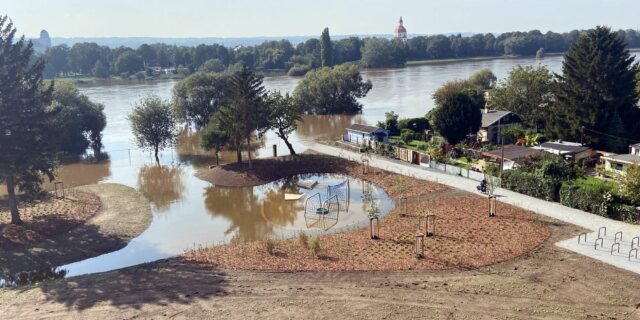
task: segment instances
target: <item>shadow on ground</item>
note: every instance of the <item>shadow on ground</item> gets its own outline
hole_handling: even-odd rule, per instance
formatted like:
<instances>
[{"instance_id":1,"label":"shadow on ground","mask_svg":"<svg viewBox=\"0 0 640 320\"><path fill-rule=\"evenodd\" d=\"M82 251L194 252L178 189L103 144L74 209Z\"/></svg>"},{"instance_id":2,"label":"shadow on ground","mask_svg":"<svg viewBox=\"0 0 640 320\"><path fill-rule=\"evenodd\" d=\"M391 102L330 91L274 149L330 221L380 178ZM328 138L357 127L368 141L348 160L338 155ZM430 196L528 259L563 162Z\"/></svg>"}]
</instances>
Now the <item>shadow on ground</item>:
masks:
<instances>
[{"instance_id":1,"label":"shadow on ground","mask_svg":"<svg viewBox=\"0 0 640 320\"><path fill-rule=\"evenodd\" d=\"M117 250L126 246L127 242L119 237L105 234L100 231L98 226L91 224L84 224L64 234L52 237L33 246L18 248L10 251L0 252L0 276L9 274L13 275L20 272L37 270L45 266L59 266L89 258L105 253Z\"/></svg>"},{"instance_id":2,"label":"shadow on ground","mask_svg":"<svg viewBox=\"0 0 640 320\"><path fill-rule=\"evenodd\" d=\"M75 277L64 280L45 283L37 289L23 289L26 290L41 290L46 300L63 304L69 309L83 310L98 305L106 304L119 308L132 308L139 309L146 304L152 304L163 306L178 304L188 304L195 300L227 295L223 288L225 274L210 267L205 267L172 259L132 267L100 274Z\"/></svg>"}]
</instances>

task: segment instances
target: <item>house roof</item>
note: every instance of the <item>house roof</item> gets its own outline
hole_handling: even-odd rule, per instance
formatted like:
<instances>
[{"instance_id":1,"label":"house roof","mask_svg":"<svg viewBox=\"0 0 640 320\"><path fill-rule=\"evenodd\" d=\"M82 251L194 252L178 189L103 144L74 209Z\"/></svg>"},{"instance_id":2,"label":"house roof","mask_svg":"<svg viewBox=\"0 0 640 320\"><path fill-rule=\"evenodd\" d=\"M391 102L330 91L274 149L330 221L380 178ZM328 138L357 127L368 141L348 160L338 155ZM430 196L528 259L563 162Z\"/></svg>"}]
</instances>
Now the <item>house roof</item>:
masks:
<instances>
[{"instance_id":1,"label":"house roof","mask_svg":"<svg viewBox=\"0 0 640 320\"><path fill-rule=\"evenodd\" d=\"M578 143L564 142L545 142L540 145L541 148L546 149L551 149L559 151L565 154L575 154L583 152L589 150L590 148L586 146L582 146L582 145Z\"/></svg>"},{"instance_id":2,"label":"house roof","mask_svg":"<svg viewBox=\"0 0 640 320\"><path fill-rule=\"evenodd\" d=\"M541 150L522 146L512 145L504 145L504 160L510 160L516 162L520 162L526 158L540 153L543 151ZM501 159L502 155L502 150L500 149L487 152L483 152L482 155L496 159Z\"/></svg>"},{"instance_id":3,"label":"house roof","mask_svg":"<svg viewBox=\"0 0 640 320\"><path fill-rule=\"evenodd\" d=\"M492 110L485 113L484 111L482 114L482 118L481 127L484 128L491 126L496 123L501 119L510 114L512 113L508 111L504 111Z\"/></svg>"},{"instance_id":4,"label":"house roof","mask_svg":"<svg viewBox=\"0 0 640 320\"><path fill-rule=\"evenodd\" d=\"M621 155L616 155L602 158L607 159L617 162L627 163L630 164L635 163L640 164L640 156L631 154L619 154Z\"/></svg>"},{"instance_id":5,"label":"house roof","mask_svg":"<svg viewBox=\"0 0 640 320\"><path fill-rule=\"evenodd\" d=\"M640 143L635 144L629 146L635 148L640 148Z\"/></svg>"},{"instance_id":6,"label":"house roof","mask_svg":"<svg viewBox=\"0 0 640 320\"><path fill-rule=\"evenodd\" d=\"M379 127L371 126L360 124L353 124L346 130L356 131L364 133L371 134L375 133L376 131L383 130L383 129Z\"/></svg>"}]
</instances>

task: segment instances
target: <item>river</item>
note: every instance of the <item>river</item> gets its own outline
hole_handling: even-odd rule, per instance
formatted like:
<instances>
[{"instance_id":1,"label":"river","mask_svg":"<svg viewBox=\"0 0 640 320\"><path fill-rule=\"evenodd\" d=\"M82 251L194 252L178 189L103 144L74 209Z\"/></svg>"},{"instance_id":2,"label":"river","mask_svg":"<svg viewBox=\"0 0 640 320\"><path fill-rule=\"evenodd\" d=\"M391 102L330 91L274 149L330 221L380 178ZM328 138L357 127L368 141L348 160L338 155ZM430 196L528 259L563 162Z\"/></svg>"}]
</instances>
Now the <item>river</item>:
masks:
<instances>
[{"instance_id":1,"label":"river","mask_svg":"<svg viewBox=\"0 0 640 320\"><path fill-rule=\"evenodd\" d=\"M70 276L111 270L177 255L190 248L237 240L254 240L274 233L263 231L271 226L270 222L260 217L258 213L274 197L265 196L274 186L232 190L213 186L194 177L195 171L214 162L211 154L198 149L198 133L182 133L176 148L161 153L162 167L155 167L150 153L136 149L126 117L135 102L147 95L153 94L169 100L175 81L90 86L81 86L81 91L95 101L104 104L108 123L103 134L104 148L110 160L97 163L78 163L65 165L57 172L66 187L103 182L114 182L128 185L140 191L152 202L153 222L147 230L121 250L65 266ZM304 151L306 143L318 138L338 138L346 127L355 122L371 124L384 119L384 113L392 110L404 117L423 116L434 106L430 95L446 81L466 78L482 68L489 68L500 78L505 78L510 70L517 65L533 65L543 63L556 73L561 70L562 56L553 56L540 61L533 59L502 59L434 64L393 69L363 71L363 76L372 82L373 88L367 96L360 100L364 107L361 116L306 116L291 139L298 153ZM278 76L264 79L266 89L292 92L300 78ZM271 145L276 143L280 154L286 154L286 146L271 134L267 134L261 148L255 151L257 157L272 156ZM234 154L226 151L222 156L222 162L233 161ZM384 207L390 211L389 201L381 191L378 197L386 199ZM244 210L230 209L244 206Z\"/></svg>"}]
</instances>

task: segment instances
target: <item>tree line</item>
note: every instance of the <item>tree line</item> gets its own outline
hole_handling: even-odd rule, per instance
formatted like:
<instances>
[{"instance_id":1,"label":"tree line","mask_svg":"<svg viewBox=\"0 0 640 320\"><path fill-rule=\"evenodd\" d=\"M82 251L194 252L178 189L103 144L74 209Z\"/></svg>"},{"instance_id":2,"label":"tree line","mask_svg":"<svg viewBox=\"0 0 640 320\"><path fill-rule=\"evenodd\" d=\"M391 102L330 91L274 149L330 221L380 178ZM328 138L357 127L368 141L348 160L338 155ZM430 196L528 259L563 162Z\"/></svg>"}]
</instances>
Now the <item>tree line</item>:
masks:
<instances>
[{"instance_id":1,"label":"tree line","mask_svg":"<svg viewBox=\"0 0 640 320\"><path fill-rule=\"evenodd\" d=\"M562 73L554 74L544 66L518 66L511 71L506 79L496 82L495 76L488 70L482 70L468 79L448 82L434 93L436 107L426 116L432 127L452 144L463 141L469 134L477 132L482 118L480 109L486 107L491 109L511 111L522 119L522 125L508 130L516 138L523 137L527 131L543 134L546 138L582 142L597 149L615 152L627 152L630 144L640 142L640 108L638 104L640 97L640 67L631 54L625 41L616 33L605 27L597 27L583 33L569 49L563 62Z\"/></svg>"},{"instance_id":2,"label":"tree line","mask_svg":"<svg viewBox=\"0 0 640 320\"><path fill-rule=\"evenodd\" d=\"M437 35L413 37L404 42L372 37L366 38L351 37L334 41L330 39L329 28L324 29L320 38L313 38L295 45L286 40L268 41L256 46L240 46L230 48L217 44L202 44L194 47L163 44L143 44L137 48L100 46L95 43L77 43L72 46L60 45L49 48L41 55L47 62L44 75L48 78L69 75L79 75L103 78L114 76L128 77L136 75L142 78L153 75L152 68L170 69L183 77L198 71L220 72L225 70L238 71L244 66L258 72L275 71L286 72L294 76L303 75L310 70L349 62L358 63L367 68L378 68L404 65L408 61L480 57L495 57L507 55L533 56L541 49L546 53L566 52L585 31L574 30L566 33L542 32L535 30L527 32L508 32L496 36L489 33L465 37L461 35ZM631 48L640 48L640 32L633 30L619 30L615 34Z\"/></svg>"}]
</instances>

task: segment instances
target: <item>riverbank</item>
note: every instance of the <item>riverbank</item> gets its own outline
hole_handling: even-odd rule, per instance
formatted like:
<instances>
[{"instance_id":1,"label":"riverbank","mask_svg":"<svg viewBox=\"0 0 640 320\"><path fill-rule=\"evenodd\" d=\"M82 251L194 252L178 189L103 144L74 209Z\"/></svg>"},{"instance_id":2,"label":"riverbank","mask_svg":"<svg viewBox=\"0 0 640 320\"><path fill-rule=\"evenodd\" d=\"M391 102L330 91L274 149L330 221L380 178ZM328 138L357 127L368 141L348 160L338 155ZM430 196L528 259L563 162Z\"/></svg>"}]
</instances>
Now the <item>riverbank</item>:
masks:
<instances>
[{"instance_id":1,"label":"riverbank","mask_svg":"<svg viewBox=\"0 0 640 320\"><path fill-rule=\"evenodd\" d=\"M0 252L0 274L8 274L13 275L20 272L40 269L46 266L58 266L93 257L122 248L132 239L142 233L150 225L152 218L149 202L140 193L129 187L117 184L106 183L75 188L80 192L91 193L97 196L101 204L99 211L90 219L67 232L48 237L39 242L32 245L27 245L7 251Z\"/></svg>"},{"instance_id":2,"label":"riverbank","mask_svg":"<svg viewBox=\"0 0 640 320\"><path fill-rule=\"evenodd\" d=\"M247 170L247 164L229 164L209 170L200 176L217 185L228 185L233 181L238 185L254 185L258 182L264 183L302 173L340 173L376 184L395 200L397 207L380 220L380 234L378 240L370 240L368 227L320 236L320 252L312 253L307 246L308 238L272 240L217 246L189 251L183 257L188 261L209 265L213 268L280 271L356 270L436 270L456 268L477 268L512 259L533 250L542 244L550 235L548 228L531 213L509 205L498 204L499 218L488 217L486 198L447 187L443 185L372 168L365 175L361 164L329 156L305 154L297 157L281 157L254 161L252 170ZM425 238L424 259L416 259L414 244L418 223L428 214L435 214L435 236ZM400 202L403 197L407 198L406 208L401 207Z\"/></svg>"}]
</instances>

